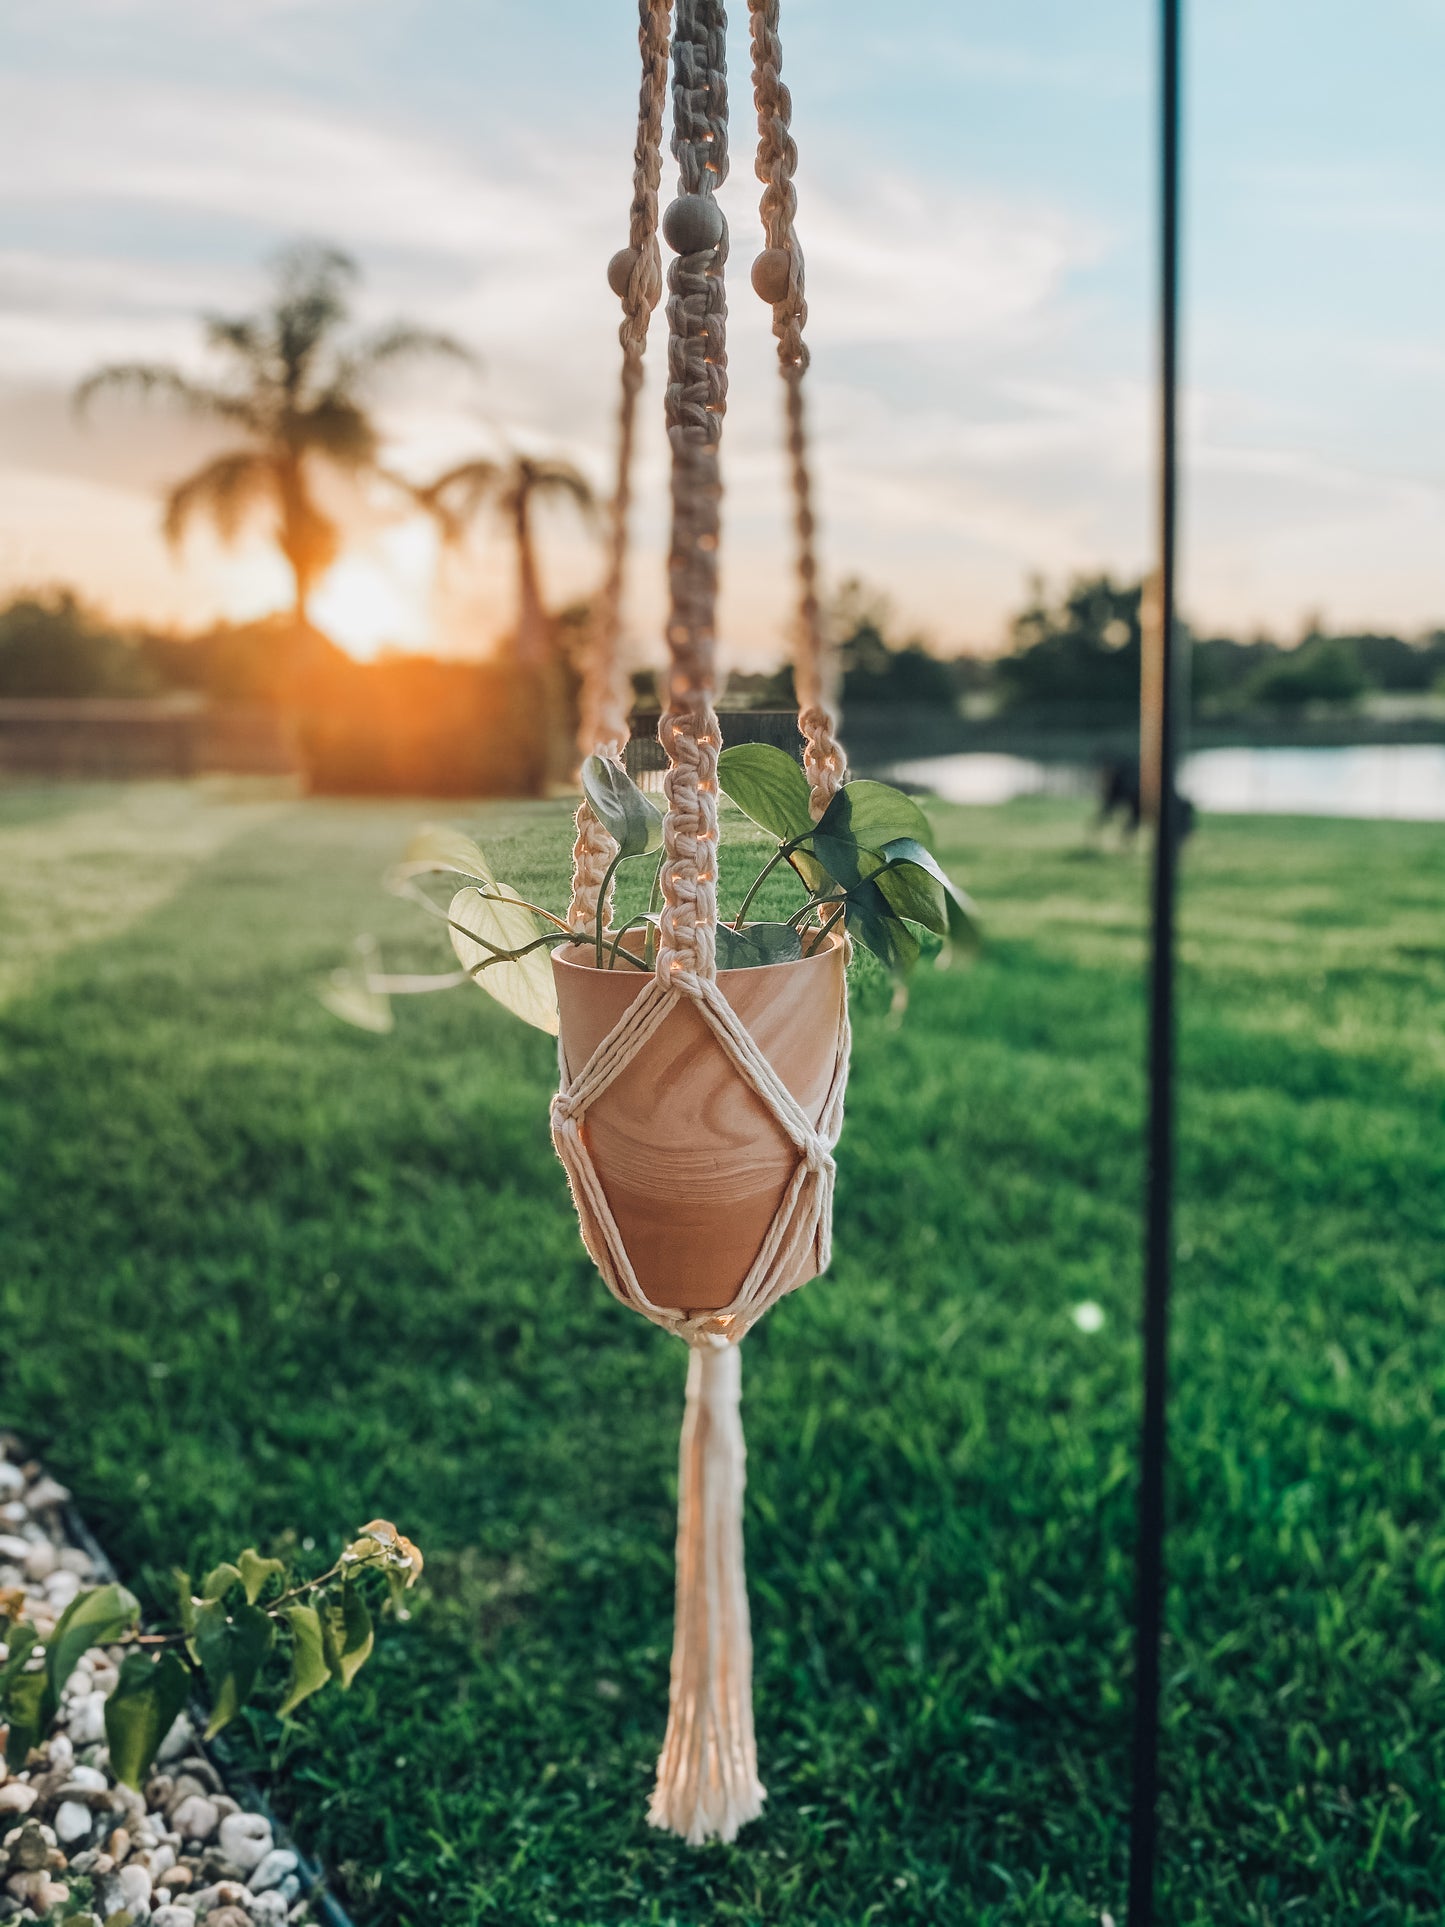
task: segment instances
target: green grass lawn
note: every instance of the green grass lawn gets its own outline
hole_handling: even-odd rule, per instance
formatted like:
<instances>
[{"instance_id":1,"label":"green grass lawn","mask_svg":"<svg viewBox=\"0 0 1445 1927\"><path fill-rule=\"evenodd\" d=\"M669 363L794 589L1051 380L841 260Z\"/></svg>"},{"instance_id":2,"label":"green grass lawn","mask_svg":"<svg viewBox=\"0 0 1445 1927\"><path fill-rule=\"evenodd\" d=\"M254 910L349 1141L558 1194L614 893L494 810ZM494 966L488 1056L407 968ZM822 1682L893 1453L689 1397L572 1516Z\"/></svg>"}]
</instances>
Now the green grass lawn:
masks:
<instances>
[{"instance_id":1,"label":"green grass lawn","mask_svg":"<svg viewBox=\"0 0 1445 1927\"><path fill-rule=\"evenodd\" d=\"M747 1342L748 1537L765 1816L732 1847L696 1851L649 1831L642 1815L665 1714L682 1348L614 1305L588 1265L546 1127L553 1047L471 990L403 1005L389 1038L345 1030L319 1007L312 984L368 928L396 967L428 968L436 940L376 883L423 806L251 802L211 786L136 815L136 792L52 797L0 796L0 897L8 1001L0 1010L0 1413L42 1449L130 1575L297 1536L325 1547L374 1514L394 1518L427 1552L427 1591L347 1697L331 1696L279 1743L274 1791L365 1923L860 1927L864 1923L1083 1923L1121 1914L1127 1799L1139 1246L1143 922L1141 857L1092 847L1080 813L1060 803L937 812L951 865L986 910L991 940L971 970L923 974L901 1030L880 1010L859 1015L832 1274L782 1304ZM1439 827L1209 819L1187 852L1183 909L1181 1162L1161 1919L1174 1926L1439 1922L1445 1889L1445 1296L1441 1290L1445 1176L1445 861ZM456 812L516 883L561 894L565 813L522 804Z\"/></svg>"}]
</instances>

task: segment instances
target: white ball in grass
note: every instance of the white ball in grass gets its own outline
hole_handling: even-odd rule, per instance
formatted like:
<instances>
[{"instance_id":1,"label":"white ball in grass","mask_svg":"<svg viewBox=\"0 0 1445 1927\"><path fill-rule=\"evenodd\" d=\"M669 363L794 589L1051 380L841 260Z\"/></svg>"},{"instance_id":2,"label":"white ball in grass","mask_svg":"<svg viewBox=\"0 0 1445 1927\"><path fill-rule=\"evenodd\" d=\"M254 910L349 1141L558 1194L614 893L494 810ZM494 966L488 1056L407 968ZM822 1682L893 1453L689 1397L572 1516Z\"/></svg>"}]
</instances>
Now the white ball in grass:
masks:
<instances>
[{"instance_id":1,"label":"white ball in grass","mask_svg":"<svg viewBox=\"0 0 1445 1927\"><path fill-rule=\"evenodd\" d=\"M1081 1301L1073 1307L1070 1315L1075 1325L1081 1332L1091 1335L1101 1331L1106 1321L1106 1315L1103 1309L1096 1301Z\"/></svg>"}]
</instances>

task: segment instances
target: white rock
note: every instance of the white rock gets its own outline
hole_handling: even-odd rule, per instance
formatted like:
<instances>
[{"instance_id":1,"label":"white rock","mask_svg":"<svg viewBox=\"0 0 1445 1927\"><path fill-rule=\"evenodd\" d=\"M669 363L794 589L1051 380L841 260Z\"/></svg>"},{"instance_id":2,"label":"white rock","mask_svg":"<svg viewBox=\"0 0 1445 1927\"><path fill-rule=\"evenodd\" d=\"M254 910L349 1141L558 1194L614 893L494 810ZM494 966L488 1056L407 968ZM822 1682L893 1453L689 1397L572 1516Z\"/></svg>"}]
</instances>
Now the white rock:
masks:
<instances>
[{"instance_id":1,"label":"white rock","mask_svg":"<svg viewBox=\"0 0 1445 1927\"><path fill-rule=\"evenodd\" d=\"M297 1855L288 1849L277 1848L268 1853L254 1869L247 1883L255 1895L270 1889L280 1887L286 1878L293 1874L299 1863Z\"/></svg>"},{"instance_id":2,"label":"white rock","mask_svg":"<svg viewBox=\"0 0 1445 1927\"><path fill-rule=\"evenodd\" d=\"M77 1547L63 1547L59 1553L59 1564L65 1569L84 1579L92 1578L94 1574L93 1562L89 1554Z\"/></svg>"},{"instance_id":3,"label":"white rock","mask_svg":"<svg viewBox=\"0 0 1445 1927\"><path fill-rule=\"evenodd\" d=\"M56 1570L58 1556L56 1547L46 1538L28 1544L24 1561L24 1570L27 1578L34 1581L43 1581Z\"/></svg>"},{"instance_id":4,"label":"white rock","mask_svg":"<svg viewBox=\"0 0 1445 1927\"><path fill-rule=\"evenodd\" d=\"M19 1467L8 1460L0 1458L0 1495L8 1499L13 1499L25 1488L25 1478Z\"/></svg>"},{"instance_id":5,"label":"white rock","mask_svg":"<svg viewBox=\"0 0 1445 1927\"><path fill-rule=\"evenodd\" d=\"M162 1765L181 1758L191 1750L195 1739L195 1730L189 1718L184 1712L177 1717L166 1737L162 1742L157 1754L157 1765Z\"/></svg>"},{"instance_id":6,"label":"white rock","mask_svg":"<svg viewBox=\"0 0 1445 1927\"><path fill-rule=\"evenodd\" d=\"M57 1771L64 1771L70 1768L74 1758L74 1748L69 1736L63 1732L57 1732L51 1736L48 1745L48 1758L51 1769Z\"/></svg>"},{"instance_id":7,"label":"white rock","mask_svg":"<svg viewBox=\"0 0 1445 1927\"><path fill-rule=\"evenodd\" d=\"M151 1927L195 1927L196 1916L193 1908L172 1903L159 1906L150 1917Z\"/></svg>"},{"instance_id":8,"label":"white rock","mask_svg":"<svg viewBox=\"0 0 1445 1927\"><path fill-rule=\"evenodd\" d=\"M213 1802L201 1794L190 1794L170 1814L171 1826L186 1839L205 1841L215 1832L220 1817Z\"/></svg>"},{"instance_id":9,"label":"white rock","mask_svg":"<svg viewBox=\"0 0 1445 1927\"><path fill-rule=\"evenodd\" d=\"M28 1511L23 1504L12 1500L0 1505L0 1521L12 1526L22 1526L28 1519Z\"/></svg>"},{"instance_id":10,"label":"white rock","mask_svg":"<svg viewBox=\"0 0 1445 1927\"><path fill-rule=\"evenodd\" d=\"M69 1490L50 1477L42 1477L25 1492L25 1502L32 1512L40 1512L65 1504L71 1497Z\"/></svg>"},{"instance_id":11,"label":"white rock","mask_svg":"<svg viewBox=\"0 0 1445 1927\"><path fill-rule=\"evenodd\" d=\"M75 1747L98 1743L104 1739L104 1720L105 1695L98 1691L93 1691L75 1705L68 1722L68 1733Z\"/></svg>"},{"instance_id":12,"label":"white rock","mask_svg":"<svg viewBox=\"0 0 1445 1927\"><path fill-rule=\"evenodd\" d=\"M219 1835L221 1847L227 1859L244 1875L260 1865L275 1847L271 1824L259 1815L239 1812L225 1816L220 1823Z\"/></svg>"},{"instance_id":13,"label":"white rock","mask_svg":"<svg viewBox=\"0 0 1445 1927\"><path fill-rule=\"evenodd\" d=\"M153 1879L157 1882L174 1868L177 1856L175 1850L167 1844L159 1844L148 1856L148 1862Z\"/></svg>"},{"instance_id":14,"label":"white rock","mask_svg":"<svg viewBox=\"0 0 1445 1927\"><path fill-rule=\"evenodd\" d=\"M285 1877L280 1884L279 1891L289 1904L299 1900L302 1892L301 1883L298 1876L294 1873Z\"/></svg>"},{"instance_id":15,"label":"white rock","mask_svg":"<svg viewBox=\"0 0 1445 1927\"><path fill-rule=\"evenodd\" d=\"M88 1836L92 1827L92 1816L89 1808L78 1800L68 1799L61 1803L55 1815L54 1825L60 1845L65 1846Z\"/></svg>"},{"instance_id":16,"label":"white rock","mask_svg":"<svg viewBox=\"0 0 1445 1927\"><path fill-rule=\"evenodd\" d=\"M0 1815L15 1814L22 1815L28 1813L38 1797L36 1787L15 1779L0 1788Z\"/></svg>"},{"instance_id":17,"label":"white rock","mask_svg":"<svg viewBox=\"0 0 1445 1927\"><path fill-rule=\"evenodd\" d=\"M63 1610L81 1589L81 1581L78 1576L63 1569L53 1569L44 1582L44 1589L49 1602L59 1610Z\"/></svg>"},{"instance_id":18,"label":"white rock","mask_svg":"<svg viewBox=\"0 0 1445 1927\"><path fill-rule=\"evenodd\" d=\"M252 1895L249 1905L252 1919L260 1927L285 1927L289 1913L289 1905L283 1893L275 1889Z\"/></svg>"},{"instance_id":19,"label":"white rock","mask_svg":"<svg viewBox=\"0 0 1445 1927\"><path fill-rule=\"evenodd\" d=\"M89 1666L82 1662L77 1665L66 1683L65 1694L67 1698L77 1700L96 1690L94 1676Z\"/></svg>"},{"instance_id":20,"label":"white rock","mask_svg":"<svg viewBox=\"0 0 1445 1927\"><path fill-rule=\"evenodd\" d=\"M75 1765L68 1775L67 1785L101 1793L105 1791L109 1784L106 1775L95 1767L84 1765ZM54 1752L55 1741L51 1743L51 1766L56 1764Z\"/></svg>"},{"instance_id":21,"label":"white rock","mask_svg":"<svg viewBox=\"0 0 1445 1927\"><path fill-rule=\"evenodd\" d=\"M0 1562L23 1566L31 1550L31 1545L28 1540L13 1534L0 1534Z\"/></svg>"},{"instance_id":22,"label":"white rock","mask_svg":"<svg viewBox=\"0 0 1445 1927\"><path fill-rule=\"evenodd\" d=\"M149 1915L152 1890L151 1872L136 1863L128 1863L117 1872L116 1879L128 1911L143 1915Z\"/></svg>"}]
</instances>

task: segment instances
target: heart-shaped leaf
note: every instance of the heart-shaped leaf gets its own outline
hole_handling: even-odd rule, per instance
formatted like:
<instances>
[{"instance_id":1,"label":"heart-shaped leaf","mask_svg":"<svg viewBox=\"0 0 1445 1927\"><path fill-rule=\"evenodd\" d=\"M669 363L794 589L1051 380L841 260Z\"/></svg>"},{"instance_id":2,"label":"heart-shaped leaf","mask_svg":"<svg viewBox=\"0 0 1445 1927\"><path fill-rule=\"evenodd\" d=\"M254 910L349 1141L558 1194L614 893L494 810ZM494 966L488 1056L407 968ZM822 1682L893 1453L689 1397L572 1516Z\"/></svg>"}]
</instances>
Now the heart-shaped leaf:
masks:
<instances>
[{"instance_id":1,"label":"heart-shaped leaf","mask_svg":"<svg viewBox=\"0 0 1445 1927\"><path fill-rule=\"evenodd\" d=\"M248 1699L274 1638L274 1626L268 1615L255 1606L239 1603L228 1616L223 1598L211 1598L197 1610L195 1644L212 1698L212 1713L204 1737L213 1738L236 1714Z\"/></svg>"},{"instance_id":2,"label":"heart-shaped leaf","mask_svg":"<svg viewBox=\"0 0 1445 1927\"><path fill-rule=\"evenodd\" d=\"M592 754L584 761L581 771L582 788L593 813L618 845L619 854L624 857L641 855L661 847L663 818L656 806L637 786L623 768L606 758Z\"/></svg>"},{"instance_id":3,"label":"heart-shaped leaf","mask_svg":"<svg viewBox=\"0 0 1445 1927\"><path fill-rule=\"evenodd\" d=\"M537 916L521 905L471 887L459 891L450 904L451 940L458 959L481 987L527 1023L555 1035L560 1027L556 991L547 945L539 945L514 959L499 959L497 953L524 950L542 935Z\"/></svg>"},{"instance_id":4,"label":"heart-shaped leaf","mask_svg":"<svg viewBox=\"0 0 1445 1927\"><path fill-rule=\"evenodd\" d=\"M53 1708L48 1704L48 1684L46 1674L40 1671L19 1674L6 1682L3 1698L3 1709L8 1729L5 1753L6 1767L17 1772L24 1768L31 1748L39 1744L42 1729L47 1725Z\"/></svg>"},{"instance_id":5,"label":"heart-shaped leaf","mask_svg":"<svg viewBox=\"0 0 1445 1927\"><path fill-rule=\"evenodd\" d=\"M277 1711L286 1717L330 1680L332 1674L326 1657L321 1619L316 1607L301 1604L281 1609L293 1635L291 1667L285 1696Z\"/></svg>"},{"instance_id":6,"label":"heart-shaped leaf","mask_svg":"<svg viewBox=\"0 0 1445 1927\"><path fill-rule=\"evenodd\" d=\"M880 889L880 879L886 868L886 860L879 852L862 848L844 836L826 835L820 830L812 842L818 861L843 894L845 928L890 970L903 975L917 962L920 951L918 940Z\"/></svg>"},{"instance_id":7,"label":"heart-shaped leaf","mask_svg":"<svg viewBox=\"0 0 1445 1927\"><path fill-rule=\"evenodd\" d=\"M148 1775L160 1745L189 1698L191 1689L190 1674L174 1653L165 1652L155 1661L141 1654L128 1654L121 1666L118 1682L105 1704L104 1723L112 1768L120 1782L138 1790Z\"/></svg>"},{"instance_id":8,"label":"heart-shaped leaf","mask_svg":"<svg viewBox=\"0 0 1445 1927\"><path fill-rule=\"evenodd\" d=\"M373 988L373 980L381 967L377 947L371 937L361 936L354 941L355 966L343 966L332 972L319 989L320 1000L333 1015L354 1026L378 1034L388 1034L393 1028L393 1016L389 996Z\"/></svg>"},{"instance_id":9,"label":"heart-shaped leaf","mask_svg":"<svg viewBox=\"0 0 1445 1927\"><path fill-rule=\"evenodd\" d=\"M360 1593L350 1584L343 1587L341 1604L327 1607L321 1620L323 1647L329 1670L344 1690L349 1688L355 1676L371 1653L374 1635L370 1613Z\"/></svg>"},{"instance_id":10,"label":"heart-shaped leaf","mask_svg":"<svg viewBox=\"0 0 1445 1927\"><path fill-rule=\"evenodd\" d=\"M92 1647L107 1645L138 1626L140 1615L139 1601L123 1587L114 1583L77 1593L60 1618L52 1637L46 1642L46 1670L51 1695L57 1704L65 1685L81 1656Z\"/></svg>"},{"instance_id":11,"label":"heart-shaped leaf","mask_svg":"<svg viewBox=\"0 0 1445 1927\"><path fill-rule=\"evenodd\" d=\"M878 851L887 841L908 837L931 849L934 839L930 822L915 800L891 786L868 780L848 781L833 798L817 826L822 834L848 838L864 847Z\"/></svg>"},{"instance_id":12,"label":"heart-shaped leaf","mask_svg":"<svg viewBox=\"0 0 1445 1927\"><path fill-rule=\"evenodd\" d=\"M798 961L802 954L801 940L797 931L787 924L767 921L747 924L741 932L726 924L719 924L717 931L717 964L720 969L751 968Z\"/></svg>"},{"instance_id":13,"label":"heart-shaped leaf","mask_svg":"<svg viewBox=\"0 0 1445 1927\"><path fill-rule=\"evenodd\" d=\"M401 862L392 873L392 881L402 881L418 875L452 873L494 885L495 879L487 859L474 841L450 826L429 824L417 831L410 840Z\"/></svg>"},{"instance_id":14,"label":"heart-shaped leaf","mask_svg":"<svg viewBox=\"0 0 1445 1927\"><path fill-rule=\"evenodd\" d=\"M248 1603L254 1606L269 1579L283 1575L285 1570L283 1562L275 1558L264 1558L251 1547L241 1553L237 1562Z\"/></svg>"},{"instance_id":15,"label":"heart-shaped leaf","mask_svg":"<svg viewBox=\"0 0 1445 1927\"><path fill-rule=\"evenodd\" d=\"M755 823L784 842L807 834L813 829L809 786L801 766L783 750L767 744L743 744L722 750L718 765L719 785L728 798Z\"/></svg>"},{"instance_id":16,"label":"heart-shaped leaf","mask_svg":"<svg viewBox=\"0 0 1445 1927\"><path fill-rule=\"evenodd\" d=\"M931 853L915 840L904 838L885 843L881 852L888 866L877 875L878 886L896 913L949 938L955 944L975 946L979 940L978 911L970 898L955 886Z\"/></svg>"}]
</instances>

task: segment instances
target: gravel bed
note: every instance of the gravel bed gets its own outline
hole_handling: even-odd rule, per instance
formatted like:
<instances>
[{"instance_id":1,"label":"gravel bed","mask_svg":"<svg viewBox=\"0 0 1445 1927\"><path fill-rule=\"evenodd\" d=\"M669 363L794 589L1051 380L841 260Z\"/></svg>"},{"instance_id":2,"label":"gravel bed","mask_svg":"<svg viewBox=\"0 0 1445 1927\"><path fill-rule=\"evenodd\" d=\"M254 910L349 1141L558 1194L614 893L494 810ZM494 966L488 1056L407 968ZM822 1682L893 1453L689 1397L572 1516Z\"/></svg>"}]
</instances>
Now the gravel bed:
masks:
<instances>
[{"instance_id":1,"label":"gravel bed","mask_svg":"<svg viewBox=\"0 0 1445 1927\"><path fill-rule=\"evenodd\" d=\"M288 1922L350 1927L343 1912L319 1887L320 1870L290 1843L249 1786L224 1779L189 1713L181 1713L163 1743L143 1794L115 1782L103 1733L105 1699L117 1682L121 1648L94 1648L76 1666L49 1734L21 1771L8 1773L0 1755L0 1923L64 1922L73 1927L104 1927L119 1916L135 1927L287 1927ZM15 1438L0 1433L0 1590L19 1589L25 1596L24 1613L44 1639L76 1592L116 1577L71 1508L69 1494L34 1461L25 1459Z\"/></svg>"}]
</instances>

